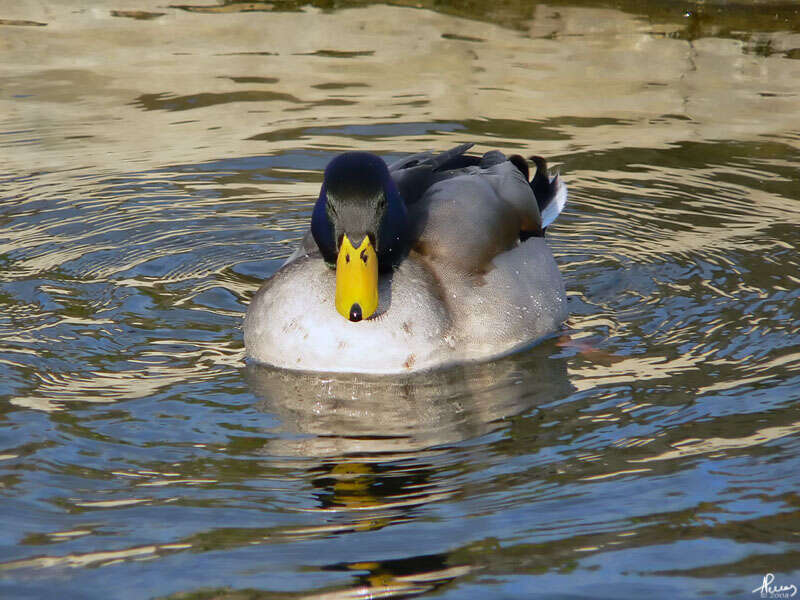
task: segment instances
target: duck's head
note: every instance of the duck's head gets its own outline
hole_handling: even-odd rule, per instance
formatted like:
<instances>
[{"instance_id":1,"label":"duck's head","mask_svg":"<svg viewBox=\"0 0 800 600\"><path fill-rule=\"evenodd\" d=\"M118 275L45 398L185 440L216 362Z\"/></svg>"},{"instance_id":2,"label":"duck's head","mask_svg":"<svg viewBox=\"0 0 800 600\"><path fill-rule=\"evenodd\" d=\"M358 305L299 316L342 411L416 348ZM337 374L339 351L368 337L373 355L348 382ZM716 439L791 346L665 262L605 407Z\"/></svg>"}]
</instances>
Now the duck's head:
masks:
<instances>
[{"instance_id":1,"label":"duck's head","mask_svg":"<svg viewBox=\"0 0 800 600\"><path fill-rule=\"evenodd\" d=\"M348 152L333 159L326 168L322 187L312 215L312 233L325 261L336 269L336 284L335 303L338 313L353 322L369 318L378 307L378 276L380 271L388 271L402 259L408 248L409 224L405 205L384 161L378 156L363 152Z\"/></svg>"}]
</instances>

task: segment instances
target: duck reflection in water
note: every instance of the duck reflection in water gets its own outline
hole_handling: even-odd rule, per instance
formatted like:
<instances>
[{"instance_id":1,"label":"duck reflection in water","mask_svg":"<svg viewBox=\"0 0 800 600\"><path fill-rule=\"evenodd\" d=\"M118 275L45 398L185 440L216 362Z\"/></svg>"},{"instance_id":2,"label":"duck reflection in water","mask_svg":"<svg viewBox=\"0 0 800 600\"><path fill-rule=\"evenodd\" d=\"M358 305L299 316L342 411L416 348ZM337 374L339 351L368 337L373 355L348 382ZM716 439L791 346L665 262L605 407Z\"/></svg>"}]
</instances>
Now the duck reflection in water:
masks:
<instances>
[{"instance_id":1,"label":"duck reflection in water","mask_svg":"<svg viewBox=\"0 0 800 600\"><path fill-rule=\"evenodd\" d=\"M319 512L327 515L323 524L286 533L299 538L381 529L412 520L423 506L449 498L461 489L454 478L462 472L470 448L459 444L505 427L509 418L532 411L539 405L562 399L572 391L565 360L551 358L547 343L530 351L491 362L398 377L304 374L252 364L245 369L248 383L260 400L258 409L276 415L282 423L262 450L268 455L300 458L308 480L313 486ZM411 547L408 556L400 560L333 564L325 569L360 572L353 586L345 593L380 593L381 597L422 593L469 572L471 567L447 555L415 556Z\"/></svg>"},{"instance_id":2,"label":"duck reflection in water","mask_svg":"<svg viewBox=\"0 0 800 600\"><path fill-rule=\"evenodd\" d=\"M259 409L277 416L283 424L277 433L286 433L269 441L265 451L278 456L297 456L330 459L338 457L345 461L356 455L376 455L383 461L405 453L421 452L437 446L453 444L491 432L501 426L503 420L564 396L573 389L568 379L566 360L552 357L552 344L543 344L528 351L485 363L470 363L442 370L388 377L363 375L304 373L251 364L246 369L246 378L251 389L260 400Z\"/></svg>"}]
</instances>

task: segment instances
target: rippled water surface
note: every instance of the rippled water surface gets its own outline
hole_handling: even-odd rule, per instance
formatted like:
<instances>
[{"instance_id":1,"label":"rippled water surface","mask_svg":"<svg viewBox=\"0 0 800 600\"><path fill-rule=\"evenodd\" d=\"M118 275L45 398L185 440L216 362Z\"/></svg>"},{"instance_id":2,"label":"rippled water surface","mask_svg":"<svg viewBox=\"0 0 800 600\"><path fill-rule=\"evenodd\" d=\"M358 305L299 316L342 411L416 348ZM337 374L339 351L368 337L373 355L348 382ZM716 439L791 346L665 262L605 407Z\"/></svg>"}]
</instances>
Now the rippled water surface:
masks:
<instances>
[{"instance_id":1,"label":"rippled water surface","mask_svg":"<svg viewBox=\"0 0 800 600\"><path fill-rule=\"evenodd\" d=\"M777 585L800 585L800 235L800 7L796 4L624 2L488 3L466 12L459 3L250 3L170 5L146 1L131 3L0 3L0 535L0 596L11 598L345 598L424 594L440 597L755 598L767 572ZM327 160L353 147L392 157L464 142L549 158L570 185L570 204L548 236L567 283L571 316L562 333L522 354L489 363L399 378L304 377L245 364L240 326L249 298L290 252L304 230Z\"/></svg>"}]
</instances>

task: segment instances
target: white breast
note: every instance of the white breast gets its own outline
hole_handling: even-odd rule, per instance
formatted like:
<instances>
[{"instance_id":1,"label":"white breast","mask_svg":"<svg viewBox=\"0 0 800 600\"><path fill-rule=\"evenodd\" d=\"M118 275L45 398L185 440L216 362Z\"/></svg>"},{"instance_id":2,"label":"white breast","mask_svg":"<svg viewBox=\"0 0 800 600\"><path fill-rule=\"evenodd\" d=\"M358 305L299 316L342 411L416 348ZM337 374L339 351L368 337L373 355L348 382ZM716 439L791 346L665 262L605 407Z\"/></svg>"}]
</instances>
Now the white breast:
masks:
<instances>
[{"instance_id":1,"label":"white breast","mask_svg":"<svg viewBox=\"0 0 800 600\"><path fill-rule=\"evenodd\" d=\"M378 373L385 374L414 371L467 360L485 359L502 354L554 331L566 316L566 300L560 274L548 247L542 238L532 238L512 250L496 257L491 270L477 278L437 265L426 265L409 257L392 275L382 277L379 289L380 303L375 317L356 323L347 321L334 309L335 273L317 257L301 258L278 271L259 291L250 304L244 326L246 352L254 360L279 367L310 371Z\"/></svg>"}]
</instances>

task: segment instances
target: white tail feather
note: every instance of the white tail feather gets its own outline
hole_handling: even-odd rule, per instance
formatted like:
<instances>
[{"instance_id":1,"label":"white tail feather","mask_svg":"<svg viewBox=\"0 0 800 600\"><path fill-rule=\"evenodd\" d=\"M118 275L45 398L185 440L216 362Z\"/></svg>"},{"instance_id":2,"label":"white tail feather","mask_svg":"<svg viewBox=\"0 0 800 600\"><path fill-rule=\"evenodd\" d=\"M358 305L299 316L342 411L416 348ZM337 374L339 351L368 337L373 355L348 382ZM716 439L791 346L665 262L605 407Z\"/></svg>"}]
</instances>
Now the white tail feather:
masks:
<instances>
[{"instance_id":1,"label":"white tail feather","mask_svg":"<svg viewBox=\"0 0 800 600\"><path fill-rule=\"evenodd\" d=\"M566 205L568 196L567 187L557 174L551 178L551 183L555 181L556 187L556 191L553 198L547 205L542 212L542 227L545 228L555 221Z\"/></svg>"}]
</instances>

